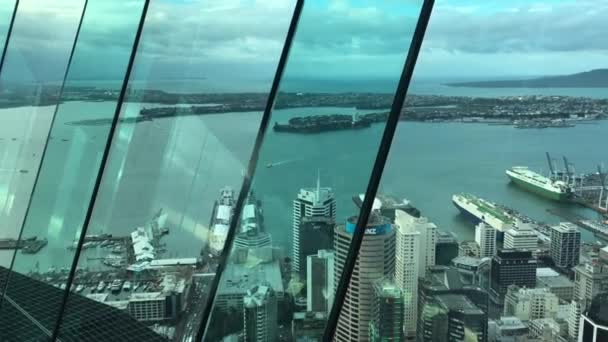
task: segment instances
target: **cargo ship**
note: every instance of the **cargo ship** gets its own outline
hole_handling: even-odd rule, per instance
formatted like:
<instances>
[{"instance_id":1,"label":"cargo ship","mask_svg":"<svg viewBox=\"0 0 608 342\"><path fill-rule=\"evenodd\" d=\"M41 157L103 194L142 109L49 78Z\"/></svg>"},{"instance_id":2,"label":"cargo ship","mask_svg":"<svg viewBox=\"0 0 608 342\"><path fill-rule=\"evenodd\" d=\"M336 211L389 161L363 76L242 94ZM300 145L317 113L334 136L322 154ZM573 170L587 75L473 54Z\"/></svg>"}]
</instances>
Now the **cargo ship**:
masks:
<instances>
[{"instance_id":1,"label":"cargo ship","mask_svg":"<svg viewBox=\"0 0 608 342\"><path fill-rule=\"evenodd\" d=\"M515 218L502 208L488 201L470 194L463 193L461 194L455 194L452 196L452 200L455 206L459 209L461 213L469 219L475 224L483 222L498 230L500 232L504 232L512 228L515 222Z\"/></svg>"},{"instance_id":2,"label":"cargo ship","mask_svg":"<svg viewBox=\"0 0 608 342\"><path fill-rule=\"evenodd\" d=\"M506 173L513 183L526 190L549 199L560 201L566 201L572 196L572 189L564 182L560 180L553 180L530 170L528 167L520 166L516 166L506 170Z\"/></svg>"},{"instance_id":3,"label":"cargo ship","mask_svg":"<svg viewBox=\"0 0 608 342\"><path fill-rule=\"evenodd\" d=\"M215 203L212 213L212 217L210 225L209 240L209 250L212 255L217 256L221 254L228 234L230 222L233 212L235 203L234 196L234 191L231 187L226 187L221 189L219 198Z\"/></svg>"}]
</instances>

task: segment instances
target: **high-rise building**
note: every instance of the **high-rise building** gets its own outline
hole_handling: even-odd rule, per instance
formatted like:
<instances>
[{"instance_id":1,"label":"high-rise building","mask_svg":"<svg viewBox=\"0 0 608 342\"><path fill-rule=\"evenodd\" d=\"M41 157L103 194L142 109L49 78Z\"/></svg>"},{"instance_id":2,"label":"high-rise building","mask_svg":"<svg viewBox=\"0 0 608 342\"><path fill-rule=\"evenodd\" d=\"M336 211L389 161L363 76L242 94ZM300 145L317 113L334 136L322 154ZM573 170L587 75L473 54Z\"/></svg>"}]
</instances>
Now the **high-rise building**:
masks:
<instances>
[{"instance_id":1,"label":"high-rise building","mask_svg":"<svg viewBox=\"0 0 608 342\"><path fill-rule=\"evenodd\" d=\"M386 218L374 212L370 217L346 294L336 329L334 341L369 341L369 324L372 319L373 289L373 282L381 278L390 277L394 274L395 266L395 234L391 222ZM336 254L335 280L337 284L344 266L357 221L357 217L350 217L345 225L338 225L335 229L334 243Z\"/></svg>"},{"instance_id":2,"label":"high-rise building","mask_svg":"<svg viewBox=\"0 0 608 342\"><path fill-rule=\"evenodd\" d=\"M427 267L435 265L435 255L437 236L437 226L433 223L428 221L427 217L415 217L402 210L396 210L395 223L399 219L398 224L401 227L407 227L407 230L419 232L420 236L419 260L418 267L419 268L418 272L420 276L424 275Z\"/></svg>"},{"instance_id":3,"label":"high-rise building","mask_svg":"<svg viewBox=\"0 0 608 342\"><path fill-rule=\"evenodd\" d=\"M537 232L530 227L529 224L519 222L514 228L507 230L504 234L504 242L503 247L506 249L515 249L527 251L536 251L538 248L538 236Z\"/></svg>"},{"instance_id":4,"label":"high-rise building","mask_svg":"<svg viewBox=\"0 0 608 342\"><path fill-rule=\"evenodd\" d=\"M580 324L581 322L581 315L583 310L586 306L586 301L572 300L569 306L569 310L567 319L568 327L568 335L570 340L574 341L578 340Z\"/></svg>"},{"instance_id":5,"label":"high-rise building","mask_svg":"<svg viewBox=\"0 0 608 342\"><path fill-rule=\"evenodd\" d=\"M555 318L558 312L559 306L559 298L547 288L522 288L515 285L509 286L505 297L504 310L504 316L513 316L523 320L531 320L545 318Z\"/></svg>"},{"instance_id":6,"label":"high-rise building","mask_svg":"<svg viewBox=\"0 0 608 342\"><path fill-rule=\"evenodd\" d=\"M459 272L461 277L466 283L479 286L485 288L487 288L489 284L489 280L491 263L491 258L477 258L460 256L452 259L452 264Z\"/></svg>"},{"instance_id":7,"label":"high-rise building","mask_svg":"<svg viewBox=\"0 0 608 342\"><path fill-rule=\"evenodd\" d=\"M400 290L393 281L386 279L377 280L373 285L374 297L372 312L372 319L369 326L369 341L376 342L402 341L402 325L404 314L403 296Z\"/></svg>"},{"instance_id":8,"label":"high-rise building","mask_svg":"<svg viewBox=\"0 0 608 342\"><path fill-rule=\"evenodd\" d=\"M585 342L601 342L608 341L608 293L602 293L594 298L588 308L589 309L584 310L581 316L578 339L578 341Z\"/></svg>"},{"instance_id":9,"label":"high-rise building","mask_svg":"<svg viewBox=\"0 0 608 342\"><path fill-rule=\"evenodd\" d=\"M395 282L402 292L404 299L404 313L403 328L406 339L416 335L417 317L417 300L419 272L420 257L421 241L421 234L414 225L410 224L412 217L403 211L397 210L395 220L396 240L395 263Z\"/></svg>"},{"instance_id":10,"label":"high-rise building","mask_svg":"<svg viewBox=\"0 0 608 342\"><path fill-rule=\"evenodd\" d=\"M580 252L581 234L578 228L574 224L563 222L558 225L551 227L551 244L550 255L557 267L566 268L570 268L578 265Z\"/></svg>"},{"instance_id":11,"label":"high-rise building","mask_svg":"<svg viewBox=\"0 0 608 342\"><path fill-rule=\"evenodd\" d=\"M490 288L491 286L491 292L495 298L502 300L506 294L509 285L517 285L523 287L534 288L536 285L536 271L537 261L532 256L531 251L524 251L508 249L499 250L492 260Z\"/></svg>"},{"instance_id":12,"label":"high-rise building","mask_svg":"<svg viewBox=\"0 0 608 342\"><path fill-rule=\"evenodd\" d=\"M496 245L496 240L497 230L493 227L481 221L475 228L475 240L479 247L479 255L481 258L488 257L493 257L496 253L497 248Z\"/></svg>"},{"instance_id":13,"label":"high-rise building","mask_svg":"<svg viewBox=\"0 0 608 342\"><path fill-rule=\"evenodd\" d=\"M443 265L447 266L451 264L452 260L453 259L458 256L459 249L459 245L457 240L453 233L437 231L437 239L435 253L435 261L436 265Z\"/></svg>"},{"instance_id":14,"label":"high-rise building","mask_svg":"<svg viewBox=\"0 0 608 342\"><path fill-rule=\"evenodd\" d=\"M597 295L604 292L608 292L608 266L598 261L592 261L577 265L574 269L575 274L574 287L574 300L585 300L589 302Z\"/></svg>"},{"instance_id":15,"label":"high-rise building","mask_svg":"<svg viewBox=\"0 0 608 342\"><path fill-rule=\"evenodd\" d=\"M292 331L293 341L298 342L321 342L327 321L327 314L323 312L312 312L309 311L305 312L296 312L293 314L292 325Z\"/></svg>"},{"instance_id":16,"label":"high-rise building","mask_svg":"<svg viewBox=\"0 0 608 342\"><path fill-rule=\"evenodd\" d=\"M335 254L333 250L319 250L317 254L307 256L307 306L306 310L313 312L324 312L328 314L333 304L335 285L334 286L335 260Z\"/></svg>"},{"instance_id":17,"label":"high-rise building","mask_svg":"<svg viewBox=\"0 0 608 342\"><path fill-rule=\"evenodd\" d=\"M417 342L454 341L470 341L483 342L487 341L487 336L488 322L486 313L471 301L467 296L460 294L442 294L428 297L420 318L423 329L418 335Z\"/></svg>"},{"instance_id":18,"label":"high-rise building","mask_svg":"<svg viewBox=\"0 0 608 342\"><path fill-rule=\"evenodd\" d=\"M235 237L234 242L235 248L252 249L256 249L264 247L272 246L272 239L269 233L261 231L258 229L253 227L246 231L238 233Z\"/></svg>"},{"instance_id":19,"label":"high-rise building","mask_svg":"<svg viewBox=\"0 0 608 342\"><path fill-rule=\"evenodd\" d=\"M570 302L573 298L574 286L574 282L567 277L558 273L550 268L538 268L536 277L537 279L537 287L543 287L548 288L551 292L555 294L562 300L566 302Z\"/></svg>"},{"instance_id":20,"label":"high-rise building","mask_svg":"<svg viewBox=\"0 0 608 342\"><path fill-rule=\"evenodd\" d=\"M378 213L383 216L388 218L392 223L395 219L396 215L396 210L400 210L405 212L417 218L421 216L420 211L411 204L407 199L399 200L391 196L384 194L379 193L374 199L373 210L377 210ZM365 194L361 194L352 198L356 206L360 209L365 198Z\"/></svg>"},{"instance_id":21,"label":"high-rise building","mask_svg":"<svg viewBox=\"0 0 608 342\"><path fill-rule=\"evenodd\" d=\"M292 271L300 276L300 279L306 279L306 256L316 254L319 249L331 249L333 246L333 230L335 225L336 211L335 199L332 189L328 187L321 187L320 180L320 176L317 180L316 188L304 188L300 190L296 198L293 202L293 230L292 234L293 242L292 248L293 254L292 267Z\"/></svg>"},{"instance_id":22,"label":"high-rise building","mask_svg":"<svg viewBox=\"0 0 608 342\"><path fill-rule=\"evenodd\" d=\"M256 285L246 293L243 299L244 325L244 333L245 341L258 342L276 341L277 337L277 299L272 289L268 286L260 285Z\"/></svg>"}]
</instances>

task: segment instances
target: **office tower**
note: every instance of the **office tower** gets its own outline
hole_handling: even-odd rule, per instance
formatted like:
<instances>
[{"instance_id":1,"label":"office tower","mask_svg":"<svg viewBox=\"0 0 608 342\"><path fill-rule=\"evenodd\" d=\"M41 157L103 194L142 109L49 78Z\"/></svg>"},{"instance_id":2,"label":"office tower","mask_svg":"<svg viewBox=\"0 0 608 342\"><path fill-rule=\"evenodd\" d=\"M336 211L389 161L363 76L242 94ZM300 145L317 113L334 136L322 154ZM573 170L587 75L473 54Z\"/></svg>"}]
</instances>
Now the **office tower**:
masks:
<instances>
[{"instance_id":1,"label":"office tower","mask_svg":"<svg viewBox=\"0 0 608 342\"><path fill-rule=\"evenodd\" d=\"M306 256L316 254L318 250L325 249L332 249L333 245L333 229L335 225L336 209L334 194L331 188L320 186L320 177L318 177L316 188L304 188L300 190L296 198L293 202L293 232L292 236L293 240L292 250L293 252L292 271L300 276L300 279L306 279Z\"/></svg>"},{"instance_id":2,"label":"office tower","mask_svg":"<svg viewBox=\"0 0 608 342\"><path fill-rule=\"evenodd\" d=\"M428 221L427 217L421 217L417 218L401 210L396 210L395 215L396 213L395 223L398 219L398 225L410 231L415 231L419 233L420 244L419 253L418 273L421 277L424 275L427 267L435 265L435 256L437 236L437 226L433 223Z\"/></svg>"},{"instance_id":3,"label":"office tower","mask_svg":"<svg viewBox=\"0 0 608 342\"><path fill-rule=\"evenodd\" d=\"M593 298L587 310L584 310L581 316L578 339L578 341L587 342L601 342L608 341L608 293L603 293Z\"/></svg>"},{"instance_id":4,"label":"office tower","mask_svg":"<svg viewBox=\"0 0 608 342\"><path fill-rule=\"evenodd\" d=\"M576 300L572 300L569 305L568 322L568 335L570 339L574 341L578 340L580 324L581 322L581 316L583 311L586 307L587 300L580 301Z\"/></svg>"},{"instance_id":5,"label":"office tower","mask_svg":"<svg viewBox=\"0 0 608 342\"><path fill-rule=\"evenodd\" d=\"M374 299L372 305L372 319L369 326L369 339L371 342L402 341L402 324L404 316L404 306L402 293L393 281L386 279L377 280L373 285L373 291Z\"/></svg>"},{"instance_id":6,"label":"office tower","mask_svg":"<svg viewBox=\"0 0 608 342\"><path fill-rule=\"evenodd\" d=\"M578 265L580 252L581 234L577 227L573 224L563 222L558 225L551 227L551 244L550 255L557 267L566 268L568 269L577 265Z\"/></svg>"},{"instance_id":7,"label":"office tower","mask_svg":"<svg viewBox=\"0 0 608 342\"><path fill-rule=\"evenodd\" d=\"M307 256L307 296L306 300L307 304L306 310L313 312L324 312L328 314L331 309L334 297L335 285L334 286L335 260L335 254L333 250L319 250L317 254Z\"/></svg>"},{"instance_id":8,"label":"office tower","mask_svg":"<svg viewBox=\"0 0 608 342\"><path fill-rule=\"evenodd\" d=\"M537 281L537 287L544 287L548 288L551 292L557 295L560 299L564 301L569 302L573 299L574 287L574 282L565 276L558 273L550 268L538 268L536 277Z\"/></svg>"},{"instance_id":9,"label":"office tower","mask_svg":"<svg viewBox=\"0 0 608 342\"><path fill-rule=\"evenodd\" d=\"M536 269L537 261L532 256L531 251L525 251L507 249L503 250L499 250L492 260L491 275L491 292L498 300L503 300L509 285L519 285L517 286L532 288L536 286Z\"/></svg>"},{"instance_id":10,"label":"office tower","mask_svg":"<svg viewBox=\"0 0 608 342\"><path fill-rule=\"evenodd\" d=\"M581 264L574 267L575 276L574 285L574 300L585 300L589 303L598 293L608 292L608 266L598 261L592 261Z\"/></svg>"},{"instance_id":11,"label":"office tower","mask_svg":"<svg viewBox=\"0 0 608 342\"><path fill-rule=\"evenodd\" d=\"M521 320L515 317L501 317L500 319L494 320L490 320L488 323L488 342L528 342L530 331L529 327Z\"/></svg>"},{"instance_id":12,"label":"office tower","mask_svg":"<svg viewBox=\"0 0 608 342\"><path fill-rule=\"evenodd\" d=\"M503 247L506 249L515 249L527 251L533 251L537 250L538 246L538 235L536 231L531 228L528 224L522 223L518 223L514 228L507 230L504 234L504 242Z\"/></svg>"},{"instance_id":13,"label":"office tower","mask_svg":"<svg viewBox=\"0 0 608 342\"><path fill-rule=\"evenodd\" d=\"M375 212L373 212L367 225L364 238L361 245L351 280L344 299L344 305L341 311L335 333L334 341L369 341L369 323L372 319L373 287L373 282L381 278L393 276L395 269L395 233L389 220ZM335 228L335 234L334 243L336 254L335 283L338 284L350 244L357 222L357 217L350 217L345 225L340 225Z\"/></svg>"},{"instance_id":14,"label":"office tower","mask_svg":"<svg viewBox=\"0 0 608 342\"><path fill-rule=\"evenodd\" d=\"M488 257L493 257L496 253L496 238L497 230L486 223L480 222L475 229L475 240L479 247L479 255L481 258Z\"/></svg>"},{"instance_id":15,"label":"office tower","mask_svg":"<svg viewBox=\"0 0 608 342\"><path fill-rule=\"evenodd\" d=\"M457 240L455 236L451 233L438 231L435 253L435 261L436 265L444 265L446 266L451 264L452 259L458 256L459 249L459 245Z\"/></svg>"},{"instance_id":16,"label":"office tower","mask_svg":"<svg viewBox=\"0 0 608 342\"><path fill-rule=\"evenodd\" d=\"M327 314L323 312L311 312L296 312L293 314L292 325L292 331L293 341L298 342L321 342L327 321Z\"/></svg>"},{"instance_id":17,"label":"office tower","mask_svg":"<svg viewBox=\"0 0 608 342\"><path fill-rule=\"evenodd\" d=\"M402 292L404 299L404 313L403 328L406 338L415 336L416 332L417 304L418 280L420 275L419 270L420 259L421 239L421 233L415 229L414 225L410 224L411 220L411 216L399 209L396 213L395 223L396 237L395 264L395 282Z\"/></svg>"},{"instance_id":18,"label":"office tower","mask_svg":"<svg viewBox=\"0 0 608 342\"><path fill-rule=\"evenodd\" d=\"M459 245L459 249L458 256L464 256L480 258L480 248L476 241L462 241Z\"/></svg>"},{"instance_id":19,"label":"office tower","mask_svg":"<svg viewBox=\"0 0 608 342\"><path fill-rule=\"evenodd\" d=\"M426 303L422 310L420 318L422 330L418 333L417 342L454 341L470 341L483 342L487 341L487 336L488 322L486 313L471 301L467 296L460 294L442 294L431 296L427 298Z\"/></svg>"},{"instance_id":20,"label":"office tower","mask_svg":"<svg viewBox=\"0 0 608 342\"><path fill-rule=\"evenodd\" d=\"M516 317L522 320L531 320L543 318L553 318L557 315L559 303L559 298L546 288L522 288L515 285L509 286L505 297L504 310L503 315Z\"/></svg>"},{"instance_id":21,"label":"office tower","mask_svg":"<svg viewBox=\"0 0 608 342\"><path fill-rule=\"evenodd\" d=\"M50 339L50 333L55 327L59 307L63 304L67 305L65 314L62 319L58 340L71 341L166 341L166 338L153 332L148 326L137 321L126 312L80 295L71 294L67 303L63 303L64 290L9 270L0 266L0 283L6 283L8 276L10 279L0 314L0 341L46 341Z\"/></svg>"},{"instance_id":22,"label":"office tower","mask_svg":"<svg viewBox=\"0 0 608 342\"><path fill-rule=\"evenodd\" d=\"M272 289L268 286L260 285L256 285L246 293L243 299L244 325L244 331L245 341L252 342L260 342L275 341L277 338L277 299Z\"/></svg>"}]
</instances>

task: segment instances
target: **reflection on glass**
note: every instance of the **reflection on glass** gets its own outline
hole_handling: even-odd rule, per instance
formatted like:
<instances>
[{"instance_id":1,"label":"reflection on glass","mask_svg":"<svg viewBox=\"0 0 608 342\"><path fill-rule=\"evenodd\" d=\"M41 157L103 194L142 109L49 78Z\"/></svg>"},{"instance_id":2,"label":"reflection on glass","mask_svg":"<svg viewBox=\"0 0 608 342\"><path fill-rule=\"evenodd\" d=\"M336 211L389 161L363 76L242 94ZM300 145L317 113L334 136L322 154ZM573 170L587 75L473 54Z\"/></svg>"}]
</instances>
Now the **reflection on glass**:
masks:
<instances>
[{"instance_id":1,"label":"reflection on glass","mask_svg":"<svg viewBox=\"0 0 608 342\"><path fill-rule=\"evenodd\" d=\"M6 41L8 37L9 32L13 16L17 2L16 0L3 0L0 4L0 59L4 54L4 49ZM0 71L1 69L1 61L0 63Z\"/></svg>"},{"instance_id":2,"label":"reflection on glass","mask_svg":"<svg viewBox=\"0 0 608 342\"><path fill-rule=\"evenodd\" d=\"M19 10L16 16L0 79L0 225L0 239L17 239L19 235L47 137L79 21L82 14L84 1L73 1L69 2L51 1L40 7L38 1L20 1ZM0 264L9 268L15 249L5 249L0 251Z\"/></svg>"},{"instance_id":3,"label":"reflection on glass","mask_svg":"<svg viewBox=\"0 0 608 342\"><path fill-rule=\"evenodd\" d=\"M161 335L173 340L189 340L196 334L216 264L215 256L222 250L226 232L221 225L230 219L232 206L257 132L293 8L293 3L269 4L251 1L236 3L197 1L178 2L167 0L150 3L128 87L129 91L123 104L91 221L86 230L84 249L78 262L79 272L65 312L72 312L73 299L83 294L106 304L119 307ZM92 115L72 123L92 129L108 127L110 120L96 114L97 103L86 103ZM81 320L82 330L95 323L93 316ZM223 206L214 212L215 201L221 202ZM65 235L64 239L70 244L74 236ZM59 337L67 333L62 326Z\"/></svg>"},{"instance_id":4,"label":"reflection on glass","mask_svg":"<svg viewBox=\"0 0 608 342\"><path fill-rule=\"evenodd\" d=\"M379 199L383 204L387 195L406 200L415 210L398 210L393 221L396 233L395 282L404 295L404 330L407 337L422 341L445 341L458 336L461 341L497 341L533 338L559 341L577 339L581 312L601 290L590 288L605 283L608 267L600 249L605 246L606 175L604 166L606 152L601 148L607 125L603 120L608 109L605 76L605 46L596 51L597 40L590 38L607 28L601 17L606 9L595 12L595 5L571 1L557 2L543 1L538 3L486 3L470 9L460 5L436 7L426 35L400 125L397 130L382 180ZM572 11L586 13L564 28L556 18L567 18ZM460 23L455 30L445 30L455 22Z\"/></svg>"},{"instance_id":5,"label":"reflection on glass","mask_svg":"<svg viewBox=\"0 0 608 342\"><path fill-rule=\"evenodd\" d=\"M355 1L343 1L338 3L307 2L304 7L270 122L261 150L250 194L236 225L237 232L214 301L214 307L205 333L205 340L217 340L230 336L242 335L247 341L265 341L320 340L328 314L335 301L333 297L350 244L361 202L360 194L365 191L399 77L420 10L420 2L371 4ZM368 229L375 232L373 247L361 253L362 272L353 275L357 288L349 292L335 339L365 341L370 339L369 324L372 320L372 281L390 276L394 269L394 232L388 219L380 218Z\"/></svg>"}]
</instances>

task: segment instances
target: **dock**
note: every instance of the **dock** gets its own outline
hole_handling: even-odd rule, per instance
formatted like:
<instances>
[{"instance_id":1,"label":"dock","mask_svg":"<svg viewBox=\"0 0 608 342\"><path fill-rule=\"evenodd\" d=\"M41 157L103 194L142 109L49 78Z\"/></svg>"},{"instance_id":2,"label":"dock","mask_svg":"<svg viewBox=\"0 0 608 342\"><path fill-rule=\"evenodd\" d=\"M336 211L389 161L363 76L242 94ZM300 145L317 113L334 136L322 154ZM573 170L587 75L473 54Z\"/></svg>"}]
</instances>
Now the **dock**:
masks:
<instances>
[{"instance_id":1,"label":"dock","mask_svg":"<svg viewBox=\"0 0 608 342\"><path fill-rule=\"evenodd\" d=\"M48 243L47 239L39 239L36 237L32 237L19 240L10 238L4 239L0 239L0 250L14 250L21 249L22 253L29 254L34 254L40 251L43 247L47 245Z\"/></svg>"},{"instance_id":2,"label":"dock","mask_svg":"<svg viewBox=\"0 0 608 342\"><path fill-rule=\"evenodd\" d=\"M605 241L608 241L608 225L600 221L596 221L590 220L579 215L563 213L556 210L551 209L547 209L548 212L580 227L581 228L593 233L596 237Z\"/></svg>"}]
</instances>

